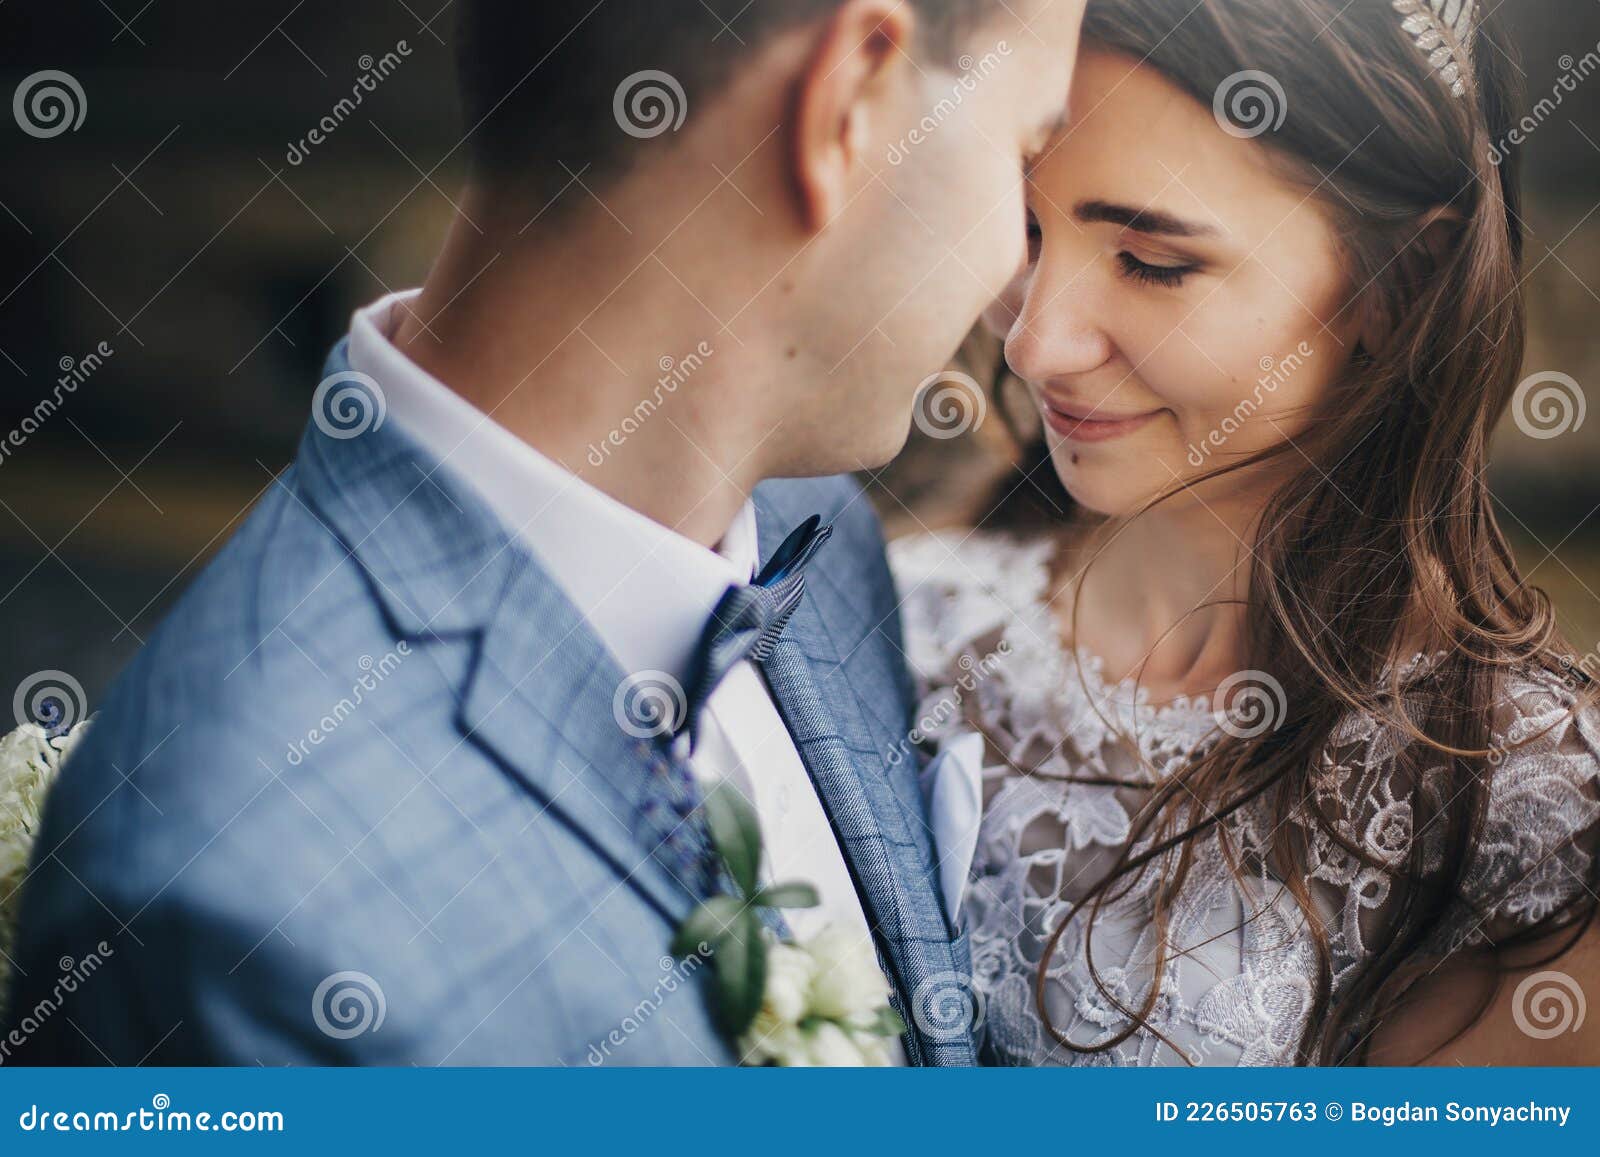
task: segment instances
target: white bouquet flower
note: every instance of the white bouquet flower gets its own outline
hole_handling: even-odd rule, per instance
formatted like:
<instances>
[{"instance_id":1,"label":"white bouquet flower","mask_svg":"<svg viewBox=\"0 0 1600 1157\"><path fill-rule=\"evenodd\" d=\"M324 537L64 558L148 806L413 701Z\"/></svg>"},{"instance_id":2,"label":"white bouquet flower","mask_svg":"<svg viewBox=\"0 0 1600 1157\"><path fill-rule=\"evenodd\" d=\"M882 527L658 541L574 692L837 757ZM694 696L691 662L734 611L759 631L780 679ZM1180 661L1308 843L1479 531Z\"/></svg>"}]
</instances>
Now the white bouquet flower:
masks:
<instances>
[{"instance_id":1,"label":"white bouquet flower","mask_svg":"<svg viewBox=\"0 0 1600 1157\"><path fill-rule=\"evenodd\" d=\"M35 724L26 724L0 739L0 1012L3 1008L20 895L47 796L68 756L90 726L86 720L64 735L52 738L47 731Z\"/></svg>"}]
</instances>

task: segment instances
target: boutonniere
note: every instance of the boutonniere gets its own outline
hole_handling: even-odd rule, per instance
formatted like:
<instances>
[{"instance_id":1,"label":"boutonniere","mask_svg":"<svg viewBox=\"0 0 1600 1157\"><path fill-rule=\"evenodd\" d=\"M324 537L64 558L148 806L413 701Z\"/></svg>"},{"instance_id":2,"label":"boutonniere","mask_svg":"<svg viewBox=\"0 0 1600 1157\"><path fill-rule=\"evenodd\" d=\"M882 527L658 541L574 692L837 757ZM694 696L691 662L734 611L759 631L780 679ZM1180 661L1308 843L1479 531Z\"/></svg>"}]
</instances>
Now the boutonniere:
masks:
<instances>
[{"instance_id":1,"label":"boutonniere","mask_svg":"<svg viewBox=\"0 0 1600 1157\"><path fill-rule=\"evenodd\" d=\"M814 908L821 902L814 886L793 882L759 886L764 850L759 821L753 808L739 791L724 783L710 792L702 805L713 849L721 860L737 894L719 894L701 904L680 926L672 949L678 956L709 955L714 978L714 1010L720 1026L737 1045L741 1065L852 1067L889 1065L887 1042L905 1031L904 1023L888 1004L890 989L870 941L830 927L804 943L778 937L761 917L764 911Z\"/></svg>"}]
</instances>

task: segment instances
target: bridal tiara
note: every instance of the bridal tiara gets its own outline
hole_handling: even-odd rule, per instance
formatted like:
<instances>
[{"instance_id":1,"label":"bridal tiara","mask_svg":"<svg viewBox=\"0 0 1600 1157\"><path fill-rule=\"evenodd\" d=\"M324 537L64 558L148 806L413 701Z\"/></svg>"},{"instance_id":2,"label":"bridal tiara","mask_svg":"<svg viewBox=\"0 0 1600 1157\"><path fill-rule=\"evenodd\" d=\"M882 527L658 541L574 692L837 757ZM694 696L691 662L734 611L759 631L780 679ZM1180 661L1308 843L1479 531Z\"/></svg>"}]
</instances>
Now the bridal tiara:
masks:
<instances>
[{"instance_id":1,"label":"bridal tiara","mask_svg":"<svg viewBox=\"0 0 1600 1157\"><path fill-rule=\"evenodd\" d=\"M1472 38L1477 21L1478 7L1476 0L1392 0L1392 7L1404 16L1403 30L1414 39L1417 46L1427 57L1431 66L1449 86L1454 97L1464 97L1467 90L1465 78L1471 67Z\"/></svg>"}]
</instances>

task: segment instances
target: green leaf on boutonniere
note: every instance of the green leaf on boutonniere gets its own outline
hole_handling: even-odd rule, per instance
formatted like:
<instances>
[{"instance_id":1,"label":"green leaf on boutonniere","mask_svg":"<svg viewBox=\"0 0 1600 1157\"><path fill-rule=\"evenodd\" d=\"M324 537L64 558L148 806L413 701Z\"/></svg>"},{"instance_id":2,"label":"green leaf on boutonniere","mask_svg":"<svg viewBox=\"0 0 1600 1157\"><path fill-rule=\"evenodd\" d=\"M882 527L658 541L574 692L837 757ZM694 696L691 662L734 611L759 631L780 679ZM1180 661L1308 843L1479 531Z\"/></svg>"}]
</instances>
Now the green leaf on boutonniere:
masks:
<instances>
[{"instance_id":1,"label":"green leaf on boutonniere","mask_svg":"<svg viewBox=\"0 0 1600 1157\"><path fill-rule=\"evenodd\" d=\"M714 955L718 944L733 931L746 909L745 902L730 896L716 896L698 906L678 929L671 948L675 955L686 958L710 952Z\"/></svg>"},{"instance_id":2,"label":"green leaf on boutonniere","mask_svg":"<svg viewBox=\"0 0 1600 1157\"><path fill-rule=\"evenodd\" d=\"M713 957L717 991L716 1014L726 1032L733 1038L743 1035L754 1021L761 1008L765 992L767 969L767 953L763 927L753 908L745 907L741 911L734 928L716 943Z\"/></svg>"},{"instance_id":3,"label":"green leaf on boutonniere","mask_svg":"<svg viewBox=\"0 0 1600 1157\"><path fill-rule=\"evenodd\" d=\"M709 953L713 972L713 1012L724 1031L736 1041L750 1029L764 1005L769 967L769 938L760 914L761 910L813 908L820 906L820 894L810 885L791 881L760 888L764 848L758 816L750 801L733 785L723 782L709 792L701 804L712 848L721 860L739 895L714 896L697 907L678 929L672 947L680 958Z\"/></svg>"},{"instance_id":4,"label":"green leaf on boutonniere","mask_svg":"<svg viewBox=\"0 0 1600 1157\"><path fill-rule=\"evenodd\" d=\"M808 909L820 906L820 896L816 889L808 884L791 882L773 885L758 892L751 900L752 906L779 909Z\"/></svg>"},{"instance_id":5,"label":"green leaf on boutonniere","mask_svg":"<svg viewBox=\"0 0 1600 1157\"><path fill-rule=\"evenodd\" d=\"M720 784L708 794L703 804L706 820L713 846L725 863L731 876L743 895L749 897L757 893L763 846L758 816L752 805L736 788L725 782Z\"/></svg>"}]
</instances>

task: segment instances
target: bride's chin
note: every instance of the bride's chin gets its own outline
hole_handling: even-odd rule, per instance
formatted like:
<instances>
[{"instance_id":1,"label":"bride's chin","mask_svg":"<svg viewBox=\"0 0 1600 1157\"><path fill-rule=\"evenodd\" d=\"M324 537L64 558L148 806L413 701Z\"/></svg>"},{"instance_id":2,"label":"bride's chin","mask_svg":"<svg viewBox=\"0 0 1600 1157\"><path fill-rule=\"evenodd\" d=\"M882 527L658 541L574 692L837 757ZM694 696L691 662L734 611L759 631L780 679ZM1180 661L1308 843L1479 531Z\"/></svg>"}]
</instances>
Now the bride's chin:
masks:
<instances>
[{"instance_id":1,"label":"bride's chin","mask_svg":"<svg viewBox=\"0 0 1600 1157\"><path fill-rule=\"evenodd\" d=\"M1075 451L1068 445L1055 450L1052 457L1058 478L1076 506L1082 511L1109 519L1128 518L1143 509L1149 499L1145 496L1134 493L1134 489L1118 482L1114 471L1101 466L1089 466L1080 459L1074 463Z\"/></svg>"},{"instance_id":2,"label":"bride's chin","mask_svg":"<svg viewBox=\"0 0 1600 1157\"><path fill-rule=\"evenodd\" d=\"M1069 490L1078 511L1101 519L1112 520L1129 517L1136 511L1132 508L1124 508L1120 503L1083 497Z\"/></svg>"}]
</instances>

